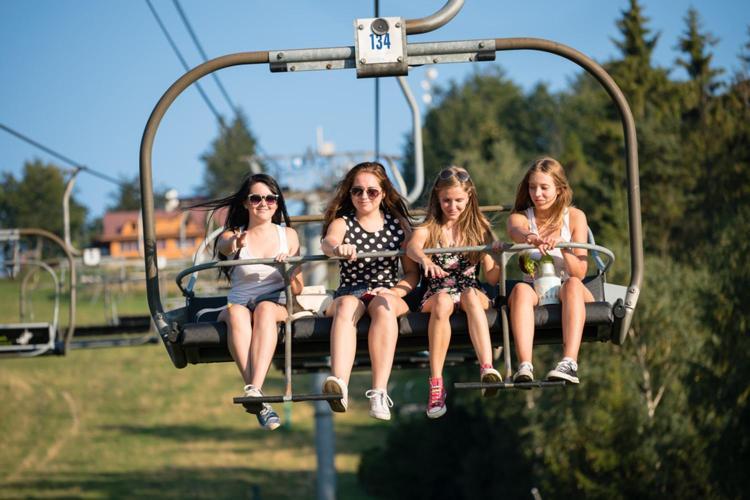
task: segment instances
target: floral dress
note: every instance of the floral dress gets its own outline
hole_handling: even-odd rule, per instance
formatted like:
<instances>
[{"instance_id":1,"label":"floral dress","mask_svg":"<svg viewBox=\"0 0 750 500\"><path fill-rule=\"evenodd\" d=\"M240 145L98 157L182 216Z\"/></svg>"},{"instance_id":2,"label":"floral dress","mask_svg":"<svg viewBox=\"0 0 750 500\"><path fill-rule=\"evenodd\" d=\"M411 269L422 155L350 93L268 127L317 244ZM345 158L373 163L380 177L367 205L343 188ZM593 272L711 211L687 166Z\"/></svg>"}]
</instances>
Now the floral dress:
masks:
<instances>
[{"instance_id":1,"label":"floral dress","mask_svg":"<svg viewBox=\"0 0 750 500\"><path fill-rule=\"evenodd\" d=\"M462 253L447 253L443 254L434 254L432 257L433 262L449 274L442 278L435 278L431 277L427 278L427 288L420 305L424 306L425 301L435 294L442 292L449 293L456 305L460 302L461 293L468 288L475 288L481 291L481 287L477 278L479 271L479 264L472 264L466 254Z\"/></svg>"}]
</instances>

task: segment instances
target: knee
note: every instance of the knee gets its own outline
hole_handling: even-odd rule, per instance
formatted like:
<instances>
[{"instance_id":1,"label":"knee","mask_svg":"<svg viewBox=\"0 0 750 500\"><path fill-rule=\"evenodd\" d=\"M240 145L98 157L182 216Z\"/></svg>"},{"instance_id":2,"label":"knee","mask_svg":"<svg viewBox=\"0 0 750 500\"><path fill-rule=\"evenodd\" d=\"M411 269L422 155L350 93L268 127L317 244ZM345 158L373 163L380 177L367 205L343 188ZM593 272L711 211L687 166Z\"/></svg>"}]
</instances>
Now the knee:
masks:
<instances>
[{"instance_id":1,"label":"knee","mask_svg":"<svg viewBox=\"0 0 750 500\"><path fill-rule=\"evenodd\" d=\"M461 293L460 300L461 304L464 309L475 308L479 307L483 309L479 296L479 292L475 289L472 288L465 290Z\"/></svg>"},{"instance_id":2,"label":"knee","mask_svg":"<svg viewBox=\"0 0 750 500\"><path fill-rule=\"evenodd\" d=\"M258 324L263 324L276 323L276 319L278 307L275 303L265 301L258 304L253 313L253 323L257 325Z\"/></svg>"},{"instance_id":3,"label":"knee","mask_svg":"<svg viewBox=\"0 0 750 500\"><path fill-rule=\"evenodd\" d=\"M432 314L434 314L437 319L447 319L453 312L454 308L454 304L453 299L449 294L445 293L440 293L435 297L435 301L433 307Z\"/></svg>"},{"instance_id":4,"label":"knee","mask_svg":"<svg viewBox=\"0 0 750 500\"><path fill-rule=\"evenodd\" d=\"M585 287L581 279L576 277L572 277L567 279L561 288L560 295L561 300L565 301L566 298L573 298L582 295Z\"/></svg>"},{"instance_id":5,"label":"knee","mask_svg":"<svg viewBox=\"0 0 750 500\"><path fill-rule=\"evenodd\" d=\"M533 306L536 293L527 283L520 283L515 285L512 290L508 300L511 308L529 306Z\"/></svg>"},{"instance_id":6,"label":"knee","mask_svg":"<svg viewBox=\"0 0 750 500\"><path fill-rule=\"evenodd\" d=\"M346 296L343 296L336 299L334 305L335 305L334 316L339 317L352 317L361 303L356 297L349 295Z\"/></svg>"},{"instance_id":7,"label":"knee","mask_svg":"<svg viewBox=\"0 0 750 500\"><path fill-rule=\"evenodd\" d=\"M372 299L368 306L368 313L371 318L394 316L395 305L392 299L388 296L378 295Z\"/></svg>"}]
</instances>

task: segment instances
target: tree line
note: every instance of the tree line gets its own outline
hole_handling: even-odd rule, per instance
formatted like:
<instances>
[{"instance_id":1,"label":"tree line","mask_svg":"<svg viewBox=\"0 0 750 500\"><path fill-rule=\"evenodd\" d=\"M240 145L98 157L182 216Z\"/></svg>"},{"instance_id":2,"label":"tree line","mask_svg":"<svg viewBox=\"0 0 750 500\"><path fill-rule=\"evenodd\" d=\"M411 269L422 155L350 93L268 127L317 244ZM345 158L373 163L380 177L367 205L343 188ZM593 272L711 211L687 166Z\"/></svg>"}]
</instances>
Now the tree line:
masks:
<instances>
[{"instance_id":1,"label":"tree line","mask_svg":"<svg viewBox=\"0 0 750 500\"><path fill-rule=\"evenodd\" d=\"M471 394L453 394L448 414L440 422L427 421L421 414L394 422L386 444L364 453L358 476L372 495L394 498L532 497L532 487L543 497L633 498L684 497L739 498L748 496L750 455L750 339L749 335L750 263L747 238L750 228L750 39L743 47L733 74L713 65L711 49L717 39L702 26L699 13L691 8L684 17L684 29L676 43L679 55L671 68L656 66L651 56L660 39L638 1L632 0L616 22L618 57L602 64L624 92L633 111L637 128L646 270L635 318L625 346L583 345L581 356L582 385L573 389L504 393L490 402ZM446 87L424 120L424 156L428 180L444 165L459 164L472 171L482 203L509 203L526 166L542 154L559 158L569 173L576 205L585 211L598 243L613 249L619 260L610 274L610 282L629 282L627 203L622 126L615 107L597 81L581 73L564 92L551 92L543 83L526 93L495 66ZM541 372L552 365L559 347L535 350ZM457 381L477 376L472 368L454 374ZM674 69L684 69L687 78L674 77ZM496 236L506 237L500 224Z\"/></svg>"}]
</instances>

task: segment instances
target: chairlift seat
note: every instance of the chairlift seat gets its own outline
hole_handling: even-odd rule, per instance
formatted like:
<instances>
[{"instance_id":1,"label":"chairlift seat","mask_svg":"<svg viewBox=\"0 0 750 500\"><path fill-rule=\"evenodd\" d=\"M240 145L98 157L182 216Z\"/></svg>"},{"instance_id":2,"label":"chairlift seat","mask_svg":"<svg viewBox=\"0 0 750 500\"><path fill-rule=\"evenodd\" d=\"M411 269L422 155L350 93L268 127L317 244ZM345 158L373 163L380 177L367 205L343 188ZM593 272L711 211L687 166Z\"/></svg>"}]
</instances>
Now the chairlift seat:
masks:
<instances>
[{"instance_id":1,"label":"chairlift seat","mask_svg":"<svg viewBox=\"0 0 750 500\"><path fill-rule=\"evenodd\" d=\"M227 328L225 323L216 321L220 310L214 310L201 316L200 321L195 321L199 310L215 309L226 303L226 297L194 297L189 301L186 311L188 319L176 336L175 347L184 351L189 363L223 362L232 360L227 347ZM330 355L330 331L333 318L308 316L292 320L293 355L297 360L320 358ZM587 280L586 285L599 300L586 304L586 322L583 334L583 341L606 341L610 339L616 319L613 304L603 300L601 293L603 278L595 277ZM404 355L406 360L412 354L427 350L429 313L410 312L399 318L399 337L397 345L397 354ZM559 344L562 340L562 313L560 304L537 306L535 313L535 344ZM472 349L466 315L460 311L451 316L451 351ZM502 323L500 308L507 307L501 299L496 306L486 312L493 347L502 345ZM367 338L370 322L369 317L365 315L357 324L357 356L367 356ZM284 324L279 325L279 340L274 358L279 361L284 355ZM507 287L511 288L516 282L508 282Z\"/></svg>"},{"instance_id":2,"label":"chairlift seat","mask_svg":"<svg viewBox=\"0 0 750 500\"><path fill-rule=\"evenodd\" d=\"M33 354L46 352L54 348L56 333L54 326L50 323L38 322L33 323L0 324L0 354Z\"/></svg>"}]
</instances>

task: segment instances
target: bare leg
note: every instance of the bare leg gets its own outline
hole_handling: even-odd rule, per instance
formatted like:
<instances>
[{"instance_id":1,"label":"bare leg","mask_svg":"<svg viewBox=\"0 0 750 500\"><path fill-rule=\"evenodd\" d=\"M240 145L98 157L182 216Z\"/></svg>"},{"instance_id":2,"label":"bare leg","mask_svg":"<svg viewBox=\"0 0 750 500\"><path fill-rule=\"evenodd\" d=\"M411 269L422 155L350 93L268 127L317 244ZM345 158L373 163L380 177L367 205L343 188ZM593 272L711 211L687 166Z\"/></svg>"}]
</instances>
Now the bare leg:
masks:
<instances>
[{"instance_id":1,"label":"bare leg","mask_svg":"<svg viewBox=\"0 0 750 500\"><path fill-rule=\"evenodd\" d=\"M251 363L250 361L251 384L261 390L278 341L278 323L285 320L287 315L286 307L269 301L264 301L257 305L253 313L253 326L254 334L250 349Z\"/></svg>"},{"instance_id":2,"label":"bare leg","mask_svg":"<svg viewBox=\"0 0 750 500\"><path fill-rule=\"evenodd\" d=\"M489 299L485 294L474 288L470 288L462 291L461 298L460 307L466 313L469 332L470 337L479 361L480 365L492 364L492 349L487 319L485 311L489 306Z\"/></svg>"},{"instance_id":3,"label":"bare leg","mask_svg":"<svg viewBox=\"0 0 750 500\"><path fill-rule=\"evenodd\" d=\"M511 328L513 333L517 356L519 364L525 362L531 363L532 359L533 344L535 324L534 323L534 308L538 303L538 296L528 283L518 283L513 287L509 299Z\"/></svg>"},{"instance_id":4,"label":"bare leg","mask_svg":"<svg viewBox=\"0 0 750 500\"><path fill-rule=\"evenodd\" d=\"M365 312L364 304L358 299L350 294L336 299L332 305L333 321L330 335L331 353L331 370L334 377L341 378L348 385L351 372L356 352L356 324Z\"/></svg>"},{"instance_id":5,"label":"bare leg","mask_svg":"<svg viewBox=\"0 0 750 500\"><path fill-rule=\"evenodd\" d=\"M593 297L590 291L585 287L580 279L572 277L565 281L560 292L560 298L562 305L563 354L564 357L568 357L576 361L580 346L585 322L585 303L593 301Z\"/></svg>"},{"instance_id":6,"label":"bare leg","mask_svg":"<svg viewBox=\"0 0 750 500\"><path fill-rule=\"evenodd\" d=\"M368 304L368 310L371 320L368 336L368 345L372 368L372 388L386 390L388 381L391 372L398 336L398 317L408 311L408 307L404 300L394 295L378 295Z\"/></svg>"},{"instance_id":7,"label":"bare leg","mask_svg":"<svg viewBox=\"0 0 750 500\"><path fill-rule=\"evenodd\" d=\"M221 312L218 319L226 322L228 330L228 346L230 353L236 364L246 385L251 383L249 359L250 348L252 337L251 314L246 306L235 304Z\"/></svg>"},{"instance_id":8,"label":"bare leg","mask_svg":"<svg viewBox=\"0 0 750 500\"><path fill-rule=\"evenodd\" d=\"M421 311L430 313L428 329L429 349L430 371L432 378L441 378L446 356L449 347L451 334L450 317L454 310L454 305L453 298L448 294L444 292L440 292L427 299Z\"/></svg>"}]
</instances>

